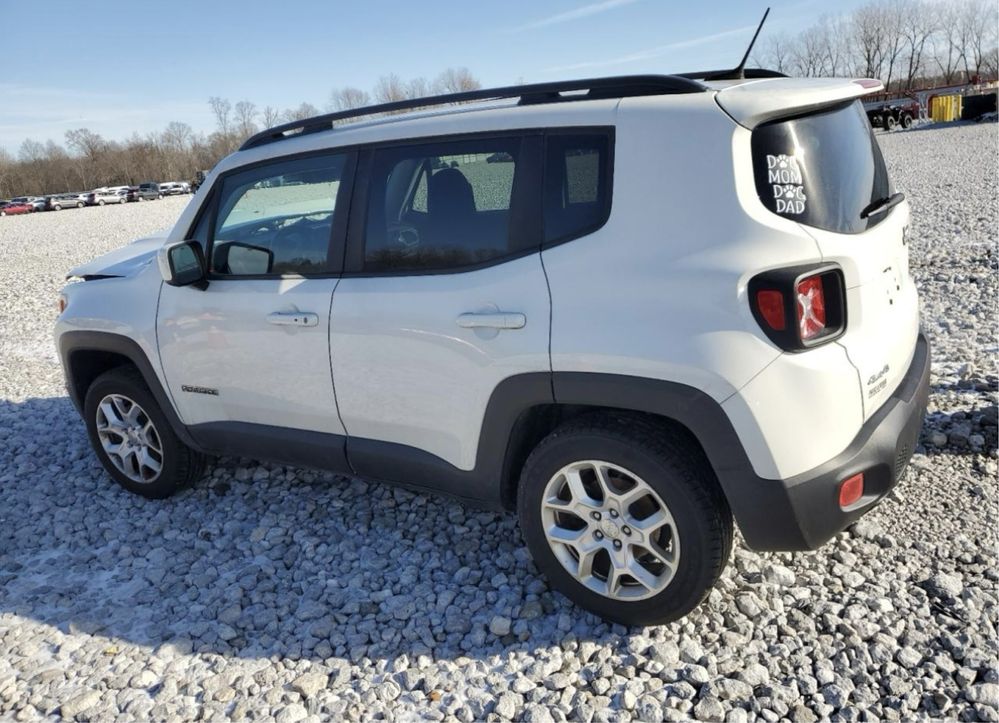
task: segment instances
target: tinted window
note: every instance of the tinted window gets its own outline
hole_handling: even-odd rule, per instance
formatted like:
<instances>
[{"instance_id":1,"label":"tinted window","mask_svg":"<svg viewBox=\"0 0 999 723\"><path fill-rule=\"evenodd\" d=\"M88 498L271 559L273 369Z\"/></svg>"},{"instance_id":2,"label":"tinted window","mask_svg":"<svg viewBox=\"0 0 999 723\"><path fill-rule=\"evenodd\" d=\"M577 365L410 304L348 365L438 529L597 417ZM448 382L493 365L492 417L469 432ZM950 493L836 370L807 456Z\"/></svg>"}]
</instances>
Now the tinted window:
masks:
<instances>
[{"instance_id":1,"label":"tinted window","mask_svg":"<svg viewBox=\"0 0 999 723\"><path fill-rule=\"evenodd\" d=\"M211 265L213 273L230 275L297 274L321 273L326 269L335 205L346 156L334 155L286 161L259 167L227 177L222 186L219 208L213 236Z\"/></svg>"},{"instance_id":2,"label":"tinted window","mask_svg":"<svg viewBox=\"0 0 999 723\"><path fill-rule=\"evenodd\" d=\"M777 214L810 226L841 233L857 233L877 224L889 214L876 214L864 219L859 218L861 211L872 202L891 194L885 163L862 106L858 101L832 110L764 125L754 130L752 143L757 191L765 206Z\"/></svg>"},{"instance_id":3,"label":"tinted window","mask_svg":"<svg viewBox=\"0 0 999 723\"><path fill-rule=\"evenodd\" d=\"M449 143L437 143L379 150L374 155L368 199L364 265L365 271L422 270L446 269L477 264L511 253L510 214L519 146L519 139L484 139Z\"/></svg>"},{"instance_id":4,"label":"tinted window","mask_svg":"<svg viewBox=\"0 0 999 723\"><path fill-rule=\"evenodd\" d=\"M606 220L610 197L608 165L609 139L606 135L565 134L548 136L547 143L545 177L545 240L549 242L579 235L596 229Z\"/></svg>"}]
</instances>

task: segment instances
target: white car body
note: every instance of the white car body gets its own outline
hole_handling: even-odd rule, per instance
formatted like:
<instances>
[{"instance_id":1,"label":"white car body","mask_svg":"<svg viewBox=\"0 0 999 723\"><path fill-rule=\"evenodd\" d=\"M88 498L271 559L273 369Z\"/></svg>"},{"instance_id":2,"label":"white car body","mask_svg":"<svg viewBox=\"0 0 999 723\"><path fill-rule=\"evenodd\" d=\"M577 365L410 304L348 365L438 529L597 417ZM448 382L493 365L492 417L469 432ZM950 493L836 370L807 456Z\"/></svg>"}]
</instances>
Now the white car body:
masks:
<instances>
[{"instance_id":1,"label":"white car body","mask_svg":"<svg viewBox=\"0 0 999 723\"><path fill-rule=\"evenodd\" d=\"M909 271L905 236L910 208L902 202L867 232L849 235L812 228L766 209L754 184L753 129L767 121L856 99L873 87L848 80L765 79L705 84L705 92L519 105L511 101L360 122L268 143L234 153L216 165L166 238L136 243L70 273L95 280L69 285L56 330L57 344L70 332L99 332L122 336L139 347L182 427L202 431L200 447L220 450L227 428L278 435L288 450L329 439L365 440L349 457L352 472L390 478L380 465L404 452L454 477L444 491L495 504L501 494L463 493L460 482L481 471L491 405L505 382L517 378L545 379L551 404L573 397L586 374L658 382L698 392L690 407L714 404L734 431L756 478L783 484L845 455L868 422L903 384L917 353L918 301ZM583 127L613 128L613 204L607 221L590 234L500 263L458 273L211 280L204 290L165 284L155 254L187 239L219 179L252 164L315 151L490 132ZM770 269L834 263L842 271L848 312L845 334L828 343L795 354L778 347L762 330L750 307L750 281ZM463 327L458 317L477 313L512 314L526 323L496 331ZM315 313L316 325L300 328L267 324L273 313ZM812 547L824 540L806 534L804 542L771 541L761 532L749 544L763 548ZM693 422L688 425L721 477L728 464ZM749 527L736 495L723 483L739 523ZM591 384L585 395L601 398L602 388ZM417 473L413 484L431 485Z\"/></svg>"}]
</instances>

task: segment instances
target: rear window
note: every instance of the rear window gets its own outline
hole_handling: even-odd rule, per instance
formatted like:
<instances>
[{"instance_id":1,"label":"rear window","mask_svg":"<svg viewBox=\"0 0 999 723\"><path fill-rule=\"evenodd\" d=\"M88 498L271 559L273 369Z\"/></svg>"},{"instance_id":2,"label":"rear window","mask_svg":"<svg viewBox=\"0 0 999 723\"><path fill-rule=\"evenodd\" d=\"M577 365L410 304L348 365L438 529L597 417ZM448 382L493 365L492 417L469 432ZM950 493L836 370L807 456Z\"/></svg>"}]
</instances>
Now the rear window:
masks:
<instances>
[{"instance_id":1,"label":"rear window","mask_svg":"<svg viewBox=\"0 0 999 723\"><path fill-rule=\"evenodd\" d=\"M892 195L884 161L861 103L856 101L821 112L762 125L753 131L752 145L757 192L764 205L774 213L810 226L834 232L854 234L868 229L883 220L888 214L875 214L861 220L861 211L871 203Z\"/></svg>"}]
</instances>

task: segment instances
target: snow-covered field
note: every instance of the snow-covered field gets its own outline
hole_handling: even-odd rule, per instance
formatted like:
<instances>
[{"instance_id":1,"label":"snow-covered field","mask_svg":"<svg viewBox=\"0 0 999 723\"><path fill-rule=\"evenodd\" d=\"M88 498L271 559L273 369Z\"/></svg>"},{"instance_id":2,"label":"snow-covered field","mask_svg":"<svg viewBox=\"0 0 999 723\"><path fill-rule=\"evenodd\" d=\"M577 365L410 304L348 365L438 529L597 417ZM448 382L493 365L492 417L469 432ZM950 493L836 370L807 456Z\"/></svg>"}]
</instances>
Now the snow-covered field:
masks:
<instances>
[{"instance_id":1,"label":"snow-covered field","mask_svg":"<svg viewBox=\"0 0 999 723\"><path fill-rule=\"evenodd\" d=\"M998 720L997 585L999 578L996 463L997 135L994 124L878 134L897 185L913 202L912 265L922 296L925 327L934 346L933 389L922 445L896 495L821 550L805 554L756 554L739 544L718 587L697 611L673 625L635 630L606 625L550 591L529 560L513 515L477 512L447 501L317 472L224 458L192 489L161 503L130 496L109 481L89 449L82 423L66 397L50 334L63 275L71 266L174 222L188 198L0 219L0 718L180 719L321 719L710 720L913 719Z\"/></svg>"}]
</instances>

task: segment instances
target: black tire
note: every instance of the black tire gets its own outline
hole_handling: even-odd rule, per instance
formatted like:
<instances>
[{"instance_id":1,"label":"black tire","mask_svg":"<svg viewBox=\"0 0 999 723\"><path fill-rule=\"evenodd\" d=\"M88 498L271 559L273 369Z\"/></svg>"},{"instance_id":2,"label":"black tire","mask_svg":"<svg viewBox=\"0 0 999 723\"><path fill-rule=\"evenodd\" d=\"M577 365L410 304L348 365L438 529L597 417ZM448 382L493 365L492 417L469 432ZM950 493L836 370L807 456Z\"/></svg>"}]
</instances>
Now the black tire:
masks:
<instances>
[{"instance_id":1,"label":"black tire","mask_svg":"<svg viewBox=\"0 0 999 723\"><path fill-rule=\"evenodd\" d=\"M908 129L912 126L913 122L913 118L911 114L906 113L902 115L901 124L904 129Z\"/></svg>"},{"instance_id":2,"label":"black tire","mask_svg":"<svg viewBox=\"0 0 999 723\"><path fill-rule=\"evenodd\" d=\"M170 424L138 371L132 366L123 366L108 371L97 377L87 390L84 406L84 416L90 442L97 456L111 477L127 490L151 499L163 499L198 480L204 471L205 457L185 445L175 434ZM159 437L162 448L162 469L154 480L142 483L134 481L120 471L102 447L97 430L97 412L100 401L110 394L119 394L127 397L139 405L153 424Z\"/></svg>"},{"instance_id":3,"label":"black tire","mask_svg":"<svg viewBox=\"0 0 999 723\"><path fill-rule=\"evenodd\" d=\"M57 211L61 210L61 205L57 204L52 206L52 210Z\"/></svg>"},{"instance_id":4,"label":"black tire","mask_svg":"<svg viewBox=\"0 0 999 723\"><path fill-rule=\"evenodd\" d=\"M77 202L76 205L77 208L83 208L85 204L82 202Z\"/></svg>"},{"instance_id":5,"label":"black tire","mask_svg":"<svg viewBox=\"0 0 999 723\"><path fill-rule=\"evenodd\" d=\"M891 115L886 115L884 122L884 129L887 131L891 131L895 129L897 125L896 119Z\"/></svg>"},{"instance_id":6,"label":"black tire","mask_svg":"<svg viewBox=\"0 0 999 723\"><path fill-rule=\"evenodd\" d=\"M105 201L102 199L103 200L99 200L97 204L99 206L103 206L105 205Z\"/></svg>"},{"instance_id":7,"label":"black tire","mask_svg":"<svg viewBox=\"0 0 999 723\"><path fill-rule=\"evenodd\" d=\"M639 417L598 415L573 420L556 429L534 449L523 468L518 495L518 512L523 535L535 562L554 587L575 603L605 619L627 625L660 625L681 618L699 605L717 581L726 564L732 548L733 528L731 512L710 466L694 442L669 429ZM664 590L650 598L630 602L612 599L583 586L557 559L544 534L540 502L548 481L561 469L572 462L591 459L609 462L630 470L652 487L669 509L675 521L681 552L675 575Z\"/></svg>"}]
</instances>

